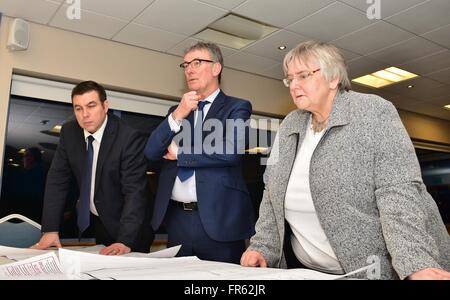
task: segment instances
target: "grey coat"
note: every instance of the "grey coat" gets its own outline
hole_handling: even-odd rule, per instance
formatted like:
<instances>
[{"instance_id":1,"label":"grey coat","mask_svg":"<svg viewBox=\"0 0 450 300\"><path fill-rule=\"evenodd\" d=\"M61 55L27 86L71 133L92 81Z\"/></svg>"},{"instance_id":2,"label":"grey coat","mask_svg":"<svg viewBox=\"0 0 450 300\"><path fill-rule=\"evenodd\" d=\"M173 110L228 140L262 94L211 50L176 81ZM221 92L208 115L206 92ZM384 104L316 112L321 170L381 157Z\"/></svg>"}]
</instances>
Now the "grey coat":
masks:
<instances>
[{"instance_id":1,"label":"grey coat","mask_svg":"<svg viewBox=\"0 0 450 300\"><path fill-rule=\"evenodd\" d=\"M389 102L377 96L350 92L340 92L335 97L328 127L312 156L310 168L310 189L319 221L344 271L349 272L369 264L368 258L375 254L380 261L382 279L402 279L414 272L427 267L433 267L450 270L450 240L435 203L422 181L420 167L412 144L394 106ZM284 205L287 186L297 151L304 138L310 113L296 110L288 115L282 123L276 138L266 171L264 175L265 189L256 228L256 234L252 237L249 249L258 251L264 256L270 267L286 268L283 250L285 218Z\"/></svg>"}]
</instances>

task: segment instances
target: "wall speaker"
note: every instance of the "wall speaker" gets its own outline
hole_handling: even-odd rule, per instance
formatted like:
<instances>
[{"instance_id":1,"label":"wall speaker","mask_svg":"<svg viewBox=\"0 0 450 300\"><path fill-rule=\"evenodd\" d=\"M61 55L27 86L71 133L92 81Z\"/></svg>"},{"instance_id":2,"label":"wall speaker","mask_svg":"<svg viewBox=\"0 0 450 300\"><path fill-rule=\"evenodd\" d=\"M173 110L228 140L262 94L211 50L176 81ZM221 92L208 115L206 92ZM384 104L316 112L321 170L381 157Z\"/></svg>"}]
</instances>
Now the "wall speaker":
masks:
<instances>
[{"instance_id":1,"label":"wall speaker","mask_svg":"<svg viewBox=\"0 0 450 300\"><path fill-rule=\"evenodd\" d=\"M10 27L9 34L7 44L7 48L11 51L27 50L29 43L29 23L23 19L15 18L11 24L11 29Z\"/></svg>"}]
</instances>

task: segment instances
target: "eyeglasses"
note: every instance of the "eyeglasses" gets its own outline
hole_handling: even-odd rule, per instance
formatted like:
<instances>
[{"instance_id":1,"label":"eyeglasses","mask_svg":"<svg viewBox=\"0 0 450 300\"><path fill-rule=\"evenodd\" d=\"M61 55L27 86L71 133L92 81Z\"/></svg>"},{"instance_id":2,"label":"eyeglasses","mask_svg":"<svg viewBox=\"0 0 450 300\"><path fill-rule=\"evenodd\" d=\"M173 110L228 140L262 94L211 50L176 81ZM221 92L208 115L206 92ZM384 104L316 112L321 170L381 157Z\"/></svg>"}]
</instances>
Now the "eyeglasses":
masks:
<instances>
[{"instance_id":1,"label":"eyeglasses","mask_svg":"<svg viewBox=\"0 0 450 300\"><path fill-rule=\"evenodd\" d=\"M196 58L189 62L184 62L179 65L181 68L186 69L189 65L193 68L195 69L199 68L202 62L215 63L215 62L211 60L203 59Z\"/></svg>"},{"instance_id":2,"label":"eyeglasses","mask_svg":"<svg viewBox=\"0 0 450 300\"><path fill-rule=\"evenodd\" d=\"M320 68L312 71L305 71L294 75L293 78L284 78L283 81L284 85L289 88L292 82L295 81L298 83L306 81L306 80L312 76L317 72L320 71Z\"/></svg>"}]
</instances>

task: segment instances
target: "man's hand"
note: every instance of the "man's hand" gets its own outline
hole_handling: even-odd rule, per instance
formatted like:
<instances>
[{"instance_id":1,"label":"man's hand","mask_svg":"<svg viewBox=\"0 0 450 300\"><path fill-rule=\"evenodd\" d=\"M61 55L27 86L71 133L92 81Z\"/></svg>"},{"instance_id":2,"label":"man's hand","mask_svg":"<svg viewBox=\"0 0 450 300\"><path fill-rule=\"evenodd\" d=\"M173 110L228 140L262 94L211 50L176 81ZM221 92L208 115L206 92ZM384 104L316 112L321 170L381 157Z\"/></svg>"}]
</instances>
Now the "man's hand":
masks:
<instances>
[{"instance_id":1,"label":"man's hand","mask_svg":"<svg viewBox=\"0 0 450 300\"><path fill-rule=\"evenodd\" d=\"M243 254L241 258L240 263L242 266L251 267L267 267L267 263L265 259L259 252L252 250L248 250L243 253Z\"/></svg>"},{"instance_id":2,"label":"man's hand","mask_svg":"<svg viewBox=\"0 0 450 300\"><path fill-rule=\"evenodd\" d=\"M193 111L197 109L200 98L196 91L191 91L189 92L184 94L179 104L175 110L172 114L173 118L176 120L180 120L184 119Z\"/></svg>"},{"instance_id":3,"label":"man's hand","mask_svg":"<svg viewBox=\"0 0 450 300\"><path fill-rule=\"evenodd\" d=\"M169 145L167 149L167 153L163 156L164 159L171 160L177 160L177 158L178 146L172 141L170 145Z\"/></svg>"},{"instance_id":4,"label":"man's hand","mask_svg":"<svg viewBox=\"0 0 450 300\"><path fill-rule=\"evenodd\" d=\"M114 243L109 246L102 249L101 250L99 253L103 255L121 255L126 254L131 252L131 249L123 244L121 243Z\"/></svg>"},{"instance_id":5,"label":"man's hand","mask_svg":"<svg viewBox=\"0 0 450 300\"><path fill-rule=\"evenodd\" d=\"M416 280L450 280L450 272L448 272L444 270L436 268L425 268L410 275L407 279Z\"/></svg>"},{"instance_id":6,"label":"man's hand","mask_svg":"<svg viewBox=\"0 0 450 300\"><path fill-rule=\"evenodd\" d=\"M59 236L58 232L48 232L44 233L39 242L30 247L33 249L43 250L53 246L60 248L62 247L59 238Z\"/></svg>"}]
</instances>

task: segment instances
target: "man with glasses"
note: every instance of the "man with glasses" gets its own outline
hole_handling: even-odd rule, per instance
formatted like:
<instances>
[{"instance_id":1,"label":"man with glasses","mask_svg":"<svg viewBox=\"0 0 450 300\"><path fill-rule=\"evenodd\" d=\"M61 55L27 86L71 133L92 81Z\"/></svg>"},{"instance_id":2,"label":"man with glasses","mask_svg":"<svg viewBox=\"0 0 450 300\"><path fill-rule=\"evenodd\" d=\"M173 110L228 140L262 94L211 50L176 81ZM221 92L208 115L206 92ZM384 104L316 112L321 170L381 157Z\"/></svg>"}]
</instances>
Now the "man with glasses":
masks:
<instances>
[{"instance_id":1,"label":"man with glasses","mask_svg":"<svg viewBox=\"0 0 450 300\"><path fill-rule=\"evenodd\" d=\"M195 255L201 259L237 263L245 248L245 240L254 234L254 218L252 204L243 177L241 169L242 153L245 148L247 127L240 129L227 127L227 122L240 120L245 122L249 119L252 109L250 102L225 95L219 87L223 62L221 51L216 44L200 42L185 50L184 62L179 66L184 70L188 91L183 95L179 105L171 108L167 117L151 135L145 148L145 156L152 161L162 161L158 189L156 197L152 225L155 230L163 224L168 234L168 246L182 245L178 256L188 256ZM208 123L214 125L214 136L219 138L211 145L214 151L207 151L207 138L210 126L201 126Z\"/></svg>"}]
</instances>

